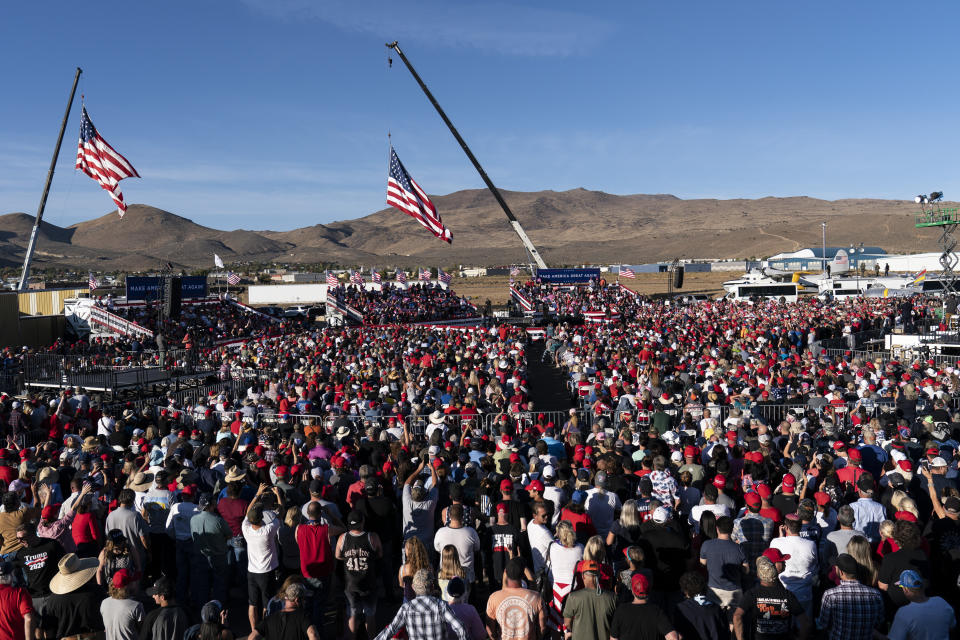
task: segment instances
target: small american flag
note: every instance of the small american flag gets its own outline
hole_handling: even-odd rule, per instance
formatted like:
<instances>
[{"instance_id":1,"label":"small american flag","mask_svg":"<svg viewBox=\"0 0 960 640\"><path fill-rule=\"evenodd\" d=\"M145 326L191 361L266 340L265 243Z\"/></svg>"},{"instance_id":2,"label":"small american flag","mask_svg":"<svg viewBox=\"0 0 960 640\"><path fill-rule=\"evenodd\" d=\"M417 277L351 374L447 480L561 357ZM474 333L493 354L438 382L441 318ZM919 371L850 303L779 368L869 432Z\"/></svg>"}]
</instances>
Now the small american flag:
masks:
<instances>
[{"instance_id":1,"label":"small american flag","mask_svg":"<svg viewBox=\"0 0 960 640\"><path fill-rule=\"evenodd\" d=\"M513 266L510 271L510 275L514 277L520 275L520 271L519 267L515 266Z\"/></svg>"},{"instance_id":2,"label":"small american flag","mask_svg":"<svg viewBox=\"0 0 960 640\"><path fill-rule=\"evenodd\" d=\"M241 280L241 276L233 272L229 272L227 279L228 284L232 286L238 285Z\"/></svg>"},{"instance_id":3,"label":"small american flag","mask_svg":"<svg viewBox=\"0 0 960 640\"><path fill-rule=\"evenodd\" d=\"M429 270L420 268L419 273L419 280L422 281L429 282L431 278L431 274Z\"/></svg>"},{"instance_id":4,"label":"small american flag","mask_svg":"<svg viewBox=\"0 0 960 640\"><path fill-rule=\"evenodd\" d=\"M371 273L371 278L373 283L378 284L382 284L382 278L380 273L372 268Z\"/></svg>"},{"instance_id":5,"label":"small american flag","mask_svg":"<svg viewBox=\"0 0 960 640\"><path fill-rule=\"evenodd\" d=\"M446 285L449 285L452 279L452 276L444 271L438 267L438 277L439 281Z\"/></svg>"},{"instance_id":6,"label":"small american flag","mask_svg":"<svg viewBox=\"0 0 960 640\"><path fill-rule=\"evenodd\" d=\"M76 168L82 171L100 184L102 188L108 191L118 208L118 213L122 218L127 208L119 187L119 180L130 177L140 177L129 161L111 147L100 135L90 119L84 106L82 111Z\"/></svg>"},{"instance_id":7,"label":"small american flag","mask_svg":"<svg viewBox=\"0 0 960 640\"><path fill-rule=\"evenodd\" d=\"M93 272L88 272L89 275L88 280L88 286L91 291L95 290L95 289L99 288L99 283L92 273Z\"/></svg>"},{"instance_id":8,"label":"small american flag","mask_svg":"<svg viewBox=\"0 0 960 640\"><path fill-rule=\"evenodd\" d=\"M407 284L407 276L405 272L406 271L398 270L396 272L395 278L398 283L405 285Z\"/></svg>"},{"instance_id":9,"label":"small american flag","mask_svg":"<svg viewBox=\"0 0 960 640\"><path fill-rule=\"evenodd\" d=\"M359 271L355 271L351 273L350 279L351 283L362 287L364 283L364 279L362 275Z\"/></svg>"},{"instance_id":10,"label":"small american flag","mask_svg":"<svg viewBox=\"0 0 960 640\"><path fill-rule=\"evenodd\" d=\"M425 192L409 175L391 145L386 203L404 212L416 219L435 236L449 243L452 243L452 234L444 225L435 207Z\"/></svg>"},{"instance_id":11,"label":"small american flag","mask_svg":"<svg viewBox=\"0 0 960 640\"><path fill-rule=\"evenodd\" d=\"M337 276L333 273L327 270L326 275L326 282L328 286L333 287L338 287L339 283Z\"/></svg>"},{"instance_id":12,"label":"small american flag","mask_svg":"<svg viewBox=\"0 0 960 640\"><path fill-rule=\"evenodd\" d=\"M631 268L627 267L622 267L619 271L619 275L623 277L632 279L636 277L634 272Z\"/></svg>"}]
</instances>

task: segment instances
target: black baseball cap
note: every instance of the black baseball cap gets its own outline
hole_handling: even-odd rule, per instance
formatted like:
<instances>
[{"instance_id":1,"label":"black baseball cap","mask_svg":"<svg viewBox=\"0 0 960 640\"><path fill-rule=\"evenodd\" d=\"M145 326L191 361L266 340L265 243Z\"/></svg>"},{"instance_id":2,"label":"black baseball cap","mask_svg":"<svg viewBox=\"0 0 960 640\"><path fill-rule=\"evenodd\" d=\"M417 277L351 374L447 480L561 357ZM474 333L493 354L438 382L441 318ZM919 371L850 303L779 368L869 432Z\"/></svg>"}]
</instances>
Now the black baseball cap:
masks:
<instances>
[{"instance_id":1,"label":"black baseball cap","mask_svg":"<svg viewBox=\"0 0 960 640\"><path fill-rule=\"evenodd\" d=\"M157 595L170 597L173 594L174 588L172 581L166 576L161 576L155 581L154 585L146 590L147 595L153 596Z\"/></svg>"},{"instance_id":2,"label":"black baseball cap","mask_svg":"<svg viewBox=\"0 0 960 640\"><path fill-rule=\"evenodd\" d=\"M347 517L347 524L352 527L353 526L362 525L365 520L363 513L357 510L352 510Z\"/></svg>"},{"instance_id":3,"label":"black baseball cap","mask_svg":"<svg viewBox=\"0 0 960 640\"><path fill-rule=\"evenodd\" d=\"M835 566L840 570L847 574L856 574L859 569L859 565L855 559L850 555L845 553L838 556L835 562Z\"/></svg>"}]
</instances>

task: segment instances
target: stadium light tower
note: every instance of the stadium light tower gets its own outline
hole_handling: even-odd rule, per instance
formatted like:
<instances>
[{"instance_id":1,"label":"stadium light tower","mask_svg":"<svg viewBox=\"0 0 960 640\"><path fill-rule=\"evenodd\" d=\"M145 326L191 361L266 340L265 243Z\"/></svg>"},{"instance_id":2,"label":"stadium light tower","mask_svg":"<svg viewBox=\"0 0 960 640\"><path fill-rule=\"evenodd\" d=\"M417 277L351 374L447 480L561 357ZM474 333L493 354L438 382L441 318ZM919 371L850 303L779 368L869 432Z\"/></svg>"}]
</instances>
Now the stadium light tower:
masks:
<instances>
[{"instance_id":1,"label":"stadium light tower","mask_svg":"<svg viewBox=\"0 0 960 640\"><path fill-rule=\"evenodd\" d=\"M821 222L822 230L822 269L823 273L826 273L826 248L825 238L826 222Z\"/></svg>"}]
</instances>

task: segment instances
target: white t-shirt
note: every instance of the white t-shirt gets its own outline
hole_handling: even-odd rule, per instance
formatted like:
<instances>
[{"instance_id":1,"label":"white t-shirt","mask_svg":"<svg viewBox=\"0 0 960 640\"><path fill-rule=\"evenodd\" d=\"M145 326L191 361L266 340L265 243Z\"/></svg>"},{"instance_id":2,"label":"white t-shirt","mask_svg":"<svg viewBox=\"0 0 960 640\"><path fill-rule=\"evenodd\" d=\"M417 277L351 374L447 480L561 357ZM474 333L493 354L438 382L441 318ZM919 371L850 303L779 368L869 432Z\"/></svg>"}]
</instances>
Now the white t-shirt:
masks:
<instances>
[{"instance_id":1,"label":"white t-shirt","mask_svg":"<svg viewBox=\"0 0 960 640\"><path fill-rule=\"evenodd\" d=\"M778 549L782 554L791 556L785 563L785 569L780 575L780 580L785 587L796 595L800 601L810 601L812 597L812 584L817 572L817 552L816 545L813 541L797 536L787 536L773 539L770 544L771 548Z\"/></svg>"},{"instance_id":2,"label":"white t-shirt","mask_svg":"<svg viewBox=\"0 0 960 640\"><path fill-rule=\"evenodd\" d=\"M533 569L535 574L543 570L546 562L547 551L549 546L553 540L553 535L549 529L543 525L535 523L530 523L527 527L527 533L532 555L533 565Z\"/></svg>"},{"instance_id":3,"label":"white t-shirt","mask_svg":"<svg viewBox=\"0 0 960 640\"><path fill-rule=\"evenodd\" d=\"M245 516L241 527L243 536L247 544L248 566L248 571L252 573L267 573L279 567L278 539L277 534L280 527L280 521L273 512L264 511L263 517L265 524L256 530Z\"/></svg>"},{"instance_id":4,"label":"white t-shirt","mask_svg":"<svg viewBox=\"0 0 960 640\"><path fill-rule=\"evenodd\" d=\"M582 559L583 553L583 546L579 543L570 549L557 542L553 542L549 547L549 562L551 569L551 577L554 582L565 584L572 584L575 570L577 563Z\"/></svg>"},{"instance_id":5,"label":"white t-shirt","mask_svg":"<svg viewBox=\"0 0 960 640\"><path fill-rule=\"evenodd\" d=\"M621 508L620 498L614 493L610 492L601 493L599 489L594 488L587 491L586 509L599 533L604 536L609 532L614 522L616 510Z\"/></svg>"},{"instance_id":6,"label":"white t-shirt","mask_svg":"<svg viewBox=\"0 0 960 640\"><path fill-rule=\"evenodd\" d=\"M439 554L445 545L452 545L456 547L459 555L460 563L468 574L468 578L473 576L474 555L480 548L480 541L477 533L472 527L464 526L459 528L443 527L439 528L434 537L434 548Z\"/></svg>"},{"instance_id":7,"label":"white t-shirt","mask_svg":"<svg viewBox=\"0 0 960 640\"><path fill-rule=\"evenodd\" d=\"M730 510L727 505L717 503L715 504L701 504L693 507L690 512L690 523L693 527L694 533L699 533L699 521L705 511L711 511L715 514L717 518L730 515Z\"/></svg>"}]
</instances>

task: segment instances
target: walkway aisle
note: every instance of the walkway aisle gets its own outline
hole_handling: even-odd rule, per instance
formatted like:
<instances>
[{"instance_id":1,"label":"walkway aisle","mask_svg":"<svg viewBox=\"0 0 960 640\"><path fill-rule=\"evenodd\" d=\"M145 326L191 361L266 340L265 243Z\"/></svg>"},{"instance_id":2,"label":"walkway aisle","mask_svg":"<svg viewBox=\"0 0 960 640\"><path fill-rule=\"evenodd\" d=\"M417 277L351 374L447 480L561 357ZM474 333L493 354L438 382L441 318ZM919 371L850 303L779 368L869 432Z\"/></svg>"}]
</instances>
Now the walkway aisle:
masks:
<instances>
[{"instance_id":1,"label":"walkway aisle","mask_svg":"<svg viewBox=\"0 0 960 640\"><path fill-rule=\"evenodd\" d=\"M554 367L551 363L542 361L545 345L544 341L529 341L527 357L528 361L530 390L535 412L546 411L565 411L574 406L571 400L566 384L566 380L562 371Z\"/></svg>"}]
</instances>

